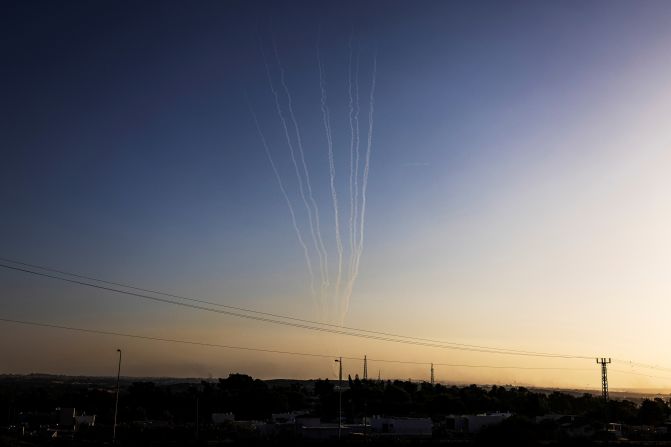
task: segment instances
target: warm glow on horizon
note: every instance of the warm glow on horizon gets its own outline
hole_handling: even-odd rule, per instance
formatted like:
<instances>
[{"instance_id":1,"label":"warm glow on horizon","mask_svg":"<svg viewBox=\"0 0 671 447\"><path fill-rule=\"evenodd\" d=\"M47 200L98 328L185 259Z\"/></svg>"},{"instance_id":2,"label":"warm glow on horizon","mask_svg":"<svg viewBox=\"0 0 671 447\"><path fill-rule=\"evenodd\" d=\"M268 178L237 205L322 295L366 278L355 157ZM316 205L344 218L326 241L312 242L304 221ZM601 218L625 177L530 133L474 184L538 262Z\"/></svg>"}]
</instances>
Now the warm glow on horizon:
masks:
<instances>
[{"instance_id":1,"label":"warm glow on horizon","mask_svg":"<svg viewBox=\"0 0 671 447\"><path fill-rule=\"evenodd\" d=\"M518 385L599 390L601 375L595 357L612 357L610 388L671 391L671 349L666 342L671 305L671 125L671 54L671 8L667 3L586 3L579 13L560 3L510 5L519 15L441 1L419 11L396 3L383 12L362 4L354 22L334 3L331 16L317 8L269 7L273 28L251 7L219 5L221 24L196 7L175 32L171 23L128 18L111 43L106 26L97 31L44 18L43 35L16 38L25 60L13 55L3 91L10 118L0 124L4 149L0 256L77 274L245 309L323 323L456 344L450 349L331 333L249 319L69 283L5 268L0 270L0 318L251 349L229 349L0 322L1 374L114 375L117 348L124 350L123 376L224 377L237 371L261 378L336 378L335 357L344 356L344 374L362 375L365 354L370 378L428 380L431 362L441 383ZM474 346L580 357L572 358L494 353ZM166 299L237 313L248 312L162 296ZM65 42L91 40L91 48ZM169 50L160 39L180 43Z\"/></svg>"}]
</instances>

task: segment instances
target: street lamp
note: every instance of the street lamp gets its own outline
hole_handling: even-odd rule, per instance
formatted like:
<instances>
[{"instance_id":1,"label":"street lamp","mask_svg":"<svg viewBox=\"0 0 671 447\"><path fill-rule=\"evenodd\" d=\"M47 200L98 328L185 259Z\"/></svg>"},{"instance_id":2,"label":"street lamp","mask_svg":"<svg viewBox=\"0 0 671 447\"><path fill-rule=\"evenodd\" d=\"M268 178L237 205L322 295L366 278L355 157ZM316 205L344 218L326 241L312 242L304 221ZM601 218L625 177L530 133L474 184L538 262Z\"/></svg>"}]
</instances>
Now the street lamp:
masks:
<instances>
[{"instance_id":1,"label":"street lamp","mask_svg":"<svg viewBox=\"0 0 671 447\"><path fill-rule=\"evenodd\" d=\"M339 383L338 387L339 393L339 414L338 435L338 439L341 440L342 418L342 357L334 361L339 363Z\"/></svg>"},{"instance_id":2,"label":"street lamp","mask_svg":"<svg viewBox=\"0 0 671 447\"><path fill-rule=\"evenodd\" d=\"M113 443L115 442L116 438L117 416L118 410L119 388L120 373L121 361L121 350L117 349L118 355L119 353L118 368L116 386L116 391L115 410L114 414L113 437Z\"/></svg>"}]
</instances>

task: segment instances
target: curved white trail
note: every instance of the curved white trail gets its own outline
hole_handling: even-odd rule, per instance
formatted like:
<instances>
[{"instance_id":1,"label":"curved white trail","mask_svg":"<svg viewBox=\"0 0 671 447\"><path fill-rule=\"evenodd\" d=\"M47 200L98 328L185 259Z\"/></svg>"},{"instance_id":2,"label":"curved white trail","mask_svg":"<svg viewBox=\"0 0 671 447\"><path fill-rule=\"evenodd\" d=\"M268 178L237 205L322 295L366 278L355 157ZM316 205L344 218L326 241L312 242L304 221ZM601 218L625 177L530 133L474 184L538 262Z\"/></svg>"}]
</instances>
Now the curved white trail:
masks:
<instances>
[{"instance_id":1,"label":"curved white trail","mask_svg":"<svg viewBox=\"0 0 671 447\"><path fill-rule=\"evenodd\" d=\"M360 132L359 115L360 111L359 84L359 76L360 54L357 54L354 81L354 118L354 151L355 155L354 164L354 209L352 217L353 223L353 241L352 250L350 254L349 274L351 283L353 277L356 263L357 243L358 236L357 227L359 208L359 177L360 155Z\"/></svg>"},{"instance_id":2,"label":"curved white trail","mask_svg":"<svg viewBox=\"0 0 671 447\"><path fill-rule=\"evenodd\" d=\"M341 317L341 321L343 321L347 313L354 284L358 276L361 256L363 250L366 206L367 202L367 189L370 166L370 161L372 149L372 141L374 117L374 98L376 86L377 60L377 56L373 55L373 69L369 100L368 123L368 129L366 153L362 178L361 205L359 224L358 240L355 257L354 268L352 273L347 291L343 298Z\"/></svg>"},{"instance_id":3,"label":"curved white trail","mask_svg":"<svg viewBox=\"0 0 671 447\"><path fill-rule=\"evenodd\" d=\"M301 136L298 124L293 109L293 102L291 94L285 79L285 74L283 66L281 62L275 41L273 39L273 46L275 57L280 73L280 81L287 99L289 116L293 124L298 148L308 193L309 199L312 205L312 210L314 214L314 223L313 230L316 235L316 240L318 241L317 250L319 257L322 280L321 290L322 296L322 300L325 301L327 292L330 285L327 252L321 236L319 212L312 190L309 173L305 159ZM312 214L309 219L312 223Z\"/></svg>"},{"instance_id":4,"label":"curved white trail","mask_svg":"<svg viewBox=\"0 0 671 447\"><path fill-rule=\"evenodd\" d=\"M349 49L348 68L348 100L350 135L350 152L349 165L350 169L349 176L349 203L350 201L348 225L349 239L350 269L349 276L351 276L352 254L354 251L354 192L353 180L354 174L354 155L355 131L353 118L354 112L354 102L352 90L352 61L353 57L352 40L353 37L351 33L348 45Z\"/></svg>"},{"instance_id":5,"label":"curved white trail","mask_svg":"<svg viewBox=\"0 0 671 447\"><path fill-rule=\"evenodd\" d=\"M373 63L373 69L369 102L368 125L368 131L367 146L364 169L362 180L362 196L359 240L356 269L356 273L358 274L360 260L363 248L364 236L365 217L367 198L367 189L370 166L370 160L372 148L373 123L374 113L374 97L376 86L377 56L374 54Z\"/></svg>"},{"instance_id":6,"label":"curved white trail","mask_svg":"<svg viewBox=\"0 0 671 447\"><path fill-rule=\"evenodd\" d=\"M341 236L339 210L337 192L335 183L336 173L334 160L332 132L330 121L330 112L327 103L327 93L325 76L319 46L317 46L317 56L319 69L321 96L321 107L326 135L327 141L330 179L330 188L333 207L334 211L335 229L335 238L338 257L337 270L337 275L334 296L339 300L342 277L343 257L343 246Z\"/></svg>"},{"instance_id":7,"label":"curved white trail","mask_svg":"<svg viewBox=\"0 0 671 447\"><path fill-rule=\"evenodd\" d=\"M294 148L286 120L280 104L279 95L273 81L262 44L260 46L265 66L268 81L271 92L274 98L277 113L282 125L289 150L291 159L297 179L299 193L307 213L309 226L314 246L320 261L320 268L322 287L321 286L322 293L320 294L321 310L322 314L326 313L326 307L327 305L323 291L324 279L324 266L317 237L317 233L315 231L311 209L306 197L303 179L297 161Z\"/></svg>"},{"instance_id":8,"label":"curved white trail","mask_svg":"<svg viewBox=\"0 0 671 447\"><path fill-rule=\"evenodd\" d=\"M292 204L270 151L267 141L262 131L256 114L248 100L248 105L251 113L258 133L265 152L270 164L283 197L289 210L293 227L299 243L303 250L304 256L309 274L310 280L310 288L313 299L316 296L314 286L314 275L312 267L312 263L307 246L303 238L299 227L297 221L294 209Z\"/></svg>"},{"instance_id":9,"label":"curved white trail","mask_svg":"<svg viewBox=\"0 0 671 447\"><path fill-rule=\"evenodd\" d=\"M302 229L291 200L254 111L249 103L255 124L274 174L290 212L292 223L304 255L310 278L310 290L316 303L320 304L321 318L343 324L359 273L365 238L368 184L372 151L377 67L377 56L373 55L370 89L364 93L360 88L361 50L354 51L353 30L348 42L347 93L347 107L349 131L349 173L343 184L349 199L349 212L340 209L336 171L336 159L331 112L328 102L327 77L319 40L316 47L321 100L320 105L327 146L329 183L329 189L334 216L335 243L337 252L336 266L329 270L329 255L321 231L320 213L313 190L301 133L293 103L293 98L287 82L285 70L279 54L276 41L271 39L277 73L272 74L261 40L261 46L268 81L289 151L290 157L297 183L299 195L307 215L307 223L301 222ZM366 140L362 140L361 99L364 94L368 96L368 122ZM317 282L313 248L318 258L321 283L317 293ZM342 229L347 218L348 242L344 242ZM305 227L309 227L312 243L309 247L307 242ZM331 278L335 271L335 281L331 284ZM348 250L343 246L349 243Z\"/></svg>"}]
</instances>

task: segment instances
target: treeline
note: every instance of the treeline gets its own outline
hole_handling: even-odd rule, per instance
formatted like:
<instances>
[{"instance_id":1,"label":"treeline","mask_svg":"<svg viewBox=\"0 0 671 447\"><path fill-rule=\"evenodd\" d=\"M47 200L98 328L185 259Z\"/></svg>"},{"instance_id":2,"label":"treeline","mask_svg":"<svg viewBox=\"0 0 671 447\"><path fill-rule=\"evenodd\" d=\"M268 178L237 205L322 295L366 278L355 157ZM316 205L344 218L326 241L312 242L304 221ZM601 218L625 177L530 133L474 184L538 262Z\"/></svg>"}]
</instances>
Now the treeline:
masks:
<instances>
[{"instance_id":1,"label":"treeline","mask_svg":"<svg viewBox=\"0 0 671 447\"><path fill-rule=\"evenodd\" d=\"M601 397L588 394L577 396L556 391L549 394L530 390L523 387L499 387L484 388L474 385L462 387L404 381L390 381L380 382L355 378L344 382L342 393L342 412L348 421L355 422L365 416L376 415L430 417L438 421L451 414L474 414L488 412L510 412L530 419L550 413L576 415L596 422L621 422L626 424L661 425L670 417L671 407L667 399L645 400L639 405L627 400L610 400L606 406ZM243 374L231 374L228 378L198 383L170 384L158 384L151 382L136 382L122 388L119 401L119 417L121 422L156 420L177 424L193 423L197 411L202 422L207 423L212 413L233 412L237 420L268 420L272 413L306 410L324 420L336 420L339 409L339 391L335 382L329 380L273 385ZM106 424L112 422L114 406L114 386L87 386L70 383L33 383L32 382L0 382L0 404L4 410L2 418L7 425L18 423L20 414L52 413L56 407L74 407L89 414L96 414L99 423Z\"/></svg>"},{"instance_id":2,"label":"treeline","mask_svg":"<svg viewBox=\"0 0 671 447\"><path fill-rule=\"evenodd\" d=\"M671 414L671 401L658 398L643 400L640 405L628 400L610 400L606 405L600 395L583 394L578 396L557 391L546 393L532 391L524 387L509 387L495 386L488 388L473 385L462 387L403 381L389 381L383 382L350 380L342 395L343 412L350 420L367 415L386 415L420 417L430 417L438 421L449 415L508 412L530 419L550 414L576 415L593 422L618 422L631 425L663 425ZM317 399L316 413L325 418L335 418L338 410L338 392L333 382L325 381L316 381L314 393Z\"/></svg>"}]
</instances>

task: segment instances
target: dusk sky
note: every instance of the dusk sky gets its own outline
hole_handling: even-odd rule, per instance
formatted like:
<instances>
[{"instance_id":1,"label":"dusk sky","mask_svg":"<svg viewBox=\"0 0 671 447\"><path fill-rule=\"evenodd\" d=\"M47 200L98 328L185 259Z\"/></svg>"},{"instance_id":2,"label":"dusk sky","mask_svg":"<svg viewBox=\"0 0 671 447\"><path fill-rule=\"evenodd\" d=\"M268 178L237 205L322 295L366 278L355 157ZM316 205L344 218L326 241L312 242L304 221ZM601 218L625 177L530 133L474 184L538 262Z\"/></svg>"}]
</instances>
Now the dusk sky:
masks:
<instances>
[{"instance_id":1,"label":"dusk sky","mask_svg":"<svg viewBox=\"0 0 671 447\"><path fill-rule=\"evenodd\" d=\"M259 2L255 1L151 2L109 1L83 2L15 1L0 5L0 202L0 258L232 306L344 326L464 344L585 357L568 359L497 354L399 344L282 326L162 303L0 268L0 318L114 332L261 349L465 366L435 366L439 381L600 388L600 372L593 357L612 357L610 388L671 388L671 347L667 344L671 293L671 3L659 1L380 2ZM123 375L215 377L241 371L258 377L335 378L337 365L330 359L213 348L69 331L0 321L1 373L115 374L116 348L124 350ZM370 375L428 380L428 365L371 361ZM342 281L338 284L338 245L332 191L338 196L338 226L343 246ZM347 360L344 373L362 374L362 362ZM360 250L359 267L352 269L351 240ZM359 140L359 168L349 163ZM358 188L358 200L350 188L350 175ZM329 140L334 162L330 171Z\"/></svg>"}]
</instances>

